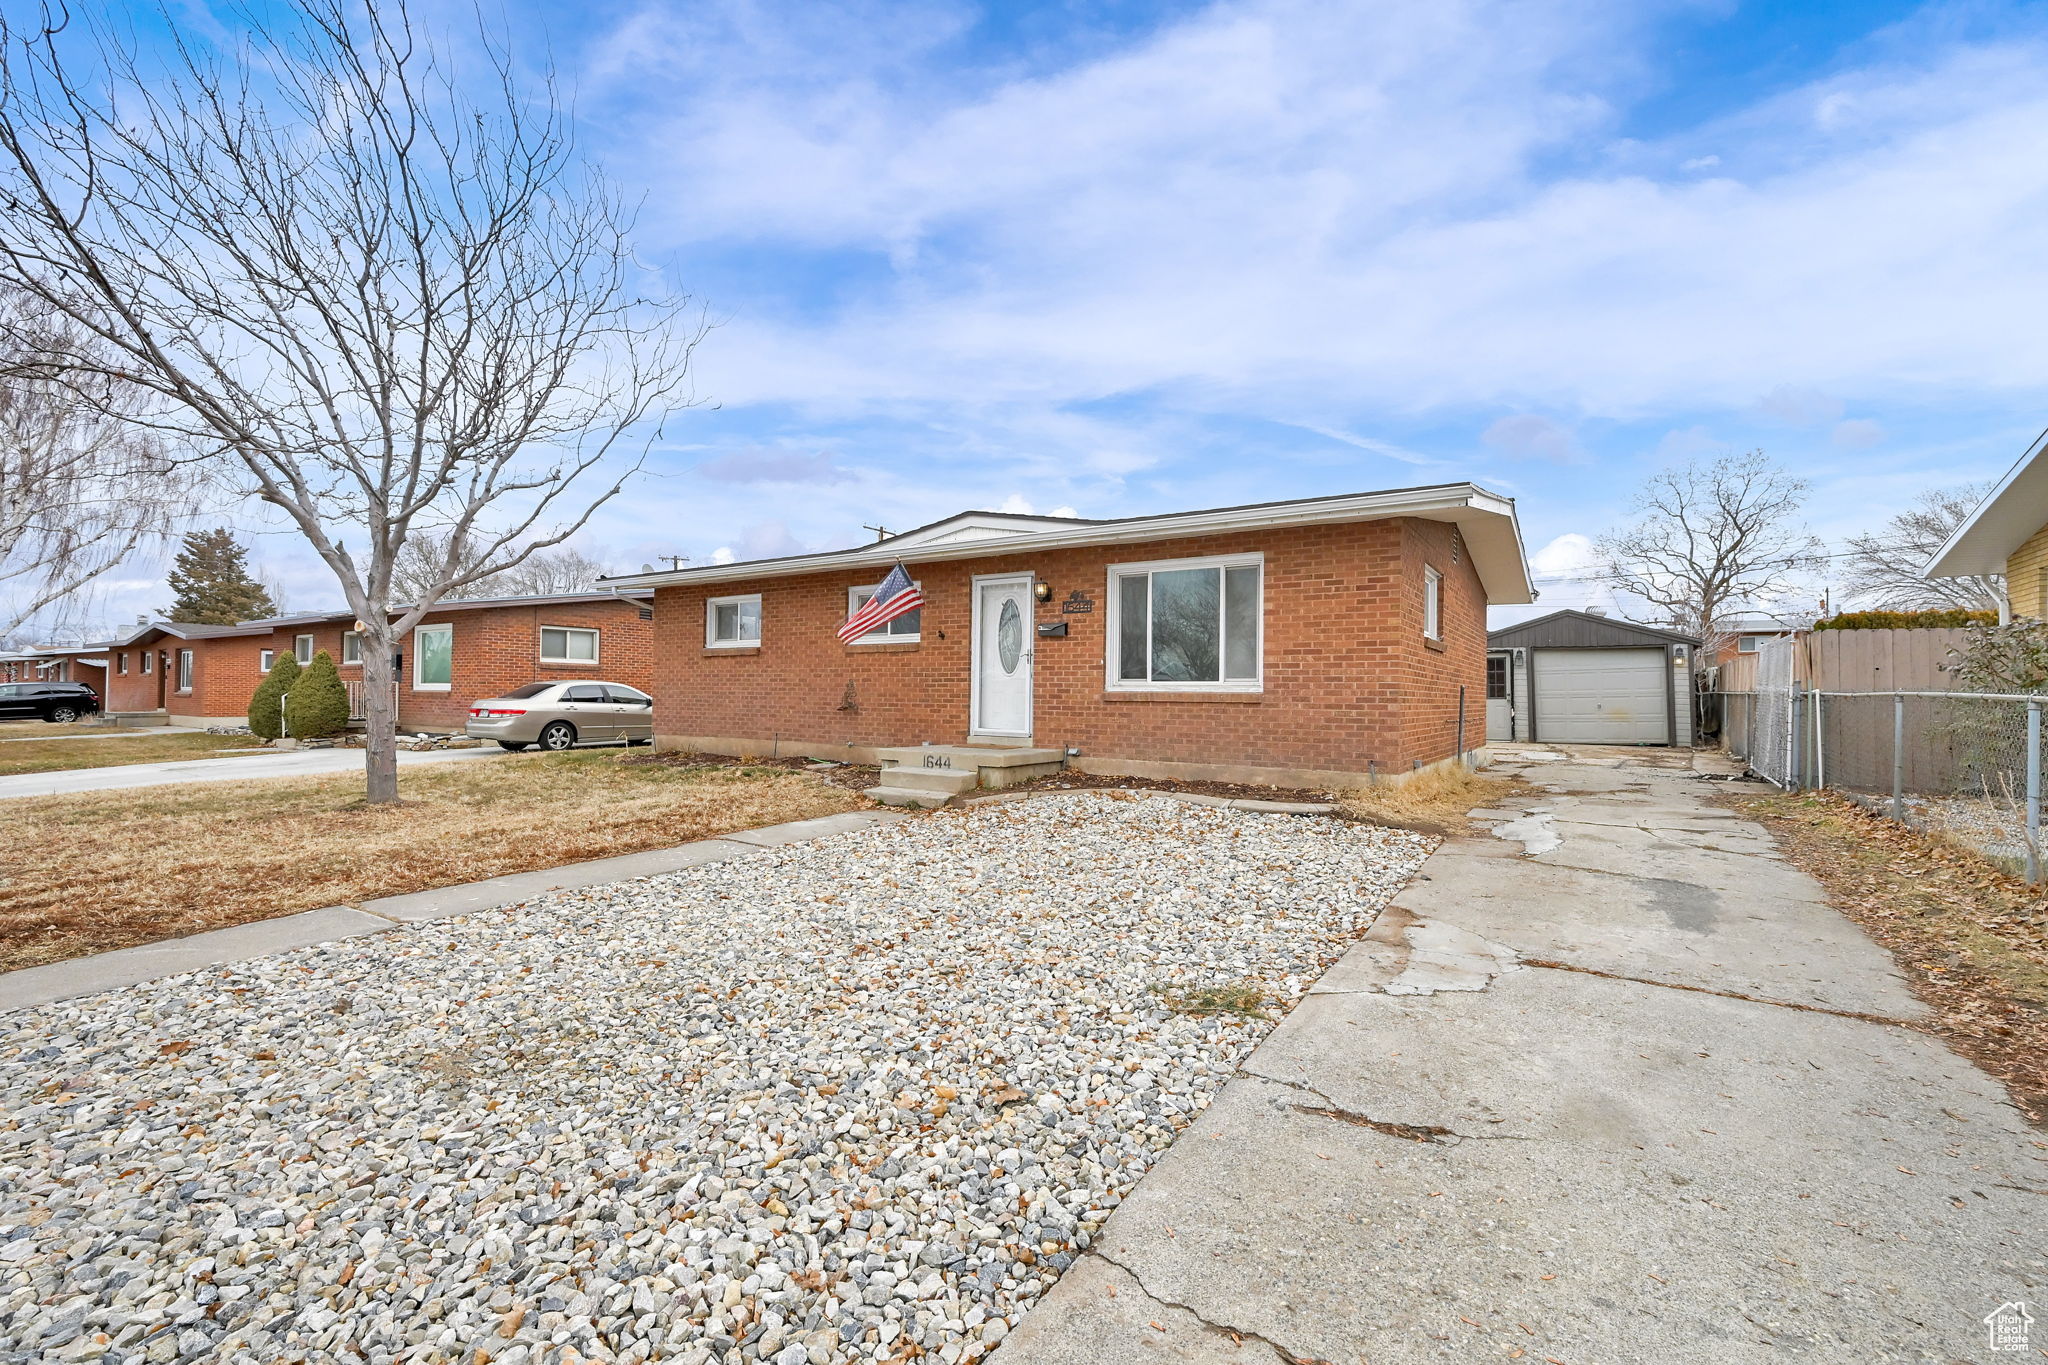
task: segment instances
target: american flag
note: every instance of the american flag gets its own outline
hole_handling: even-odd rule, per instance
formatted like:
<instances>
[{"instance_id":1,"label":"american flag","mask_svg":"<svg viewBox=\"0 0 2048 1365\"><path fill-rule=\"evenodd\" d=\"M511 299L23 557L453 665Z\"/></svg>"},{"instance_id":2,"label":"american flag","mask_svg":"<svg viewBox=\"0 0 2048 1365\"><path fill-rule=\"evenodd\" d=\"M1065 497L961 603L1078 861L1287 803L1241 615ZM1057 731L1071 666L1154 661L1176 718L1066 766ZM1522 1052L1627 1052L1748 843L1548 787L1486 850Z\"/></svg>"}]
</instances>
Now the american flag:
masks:
<instances>
[{"instance_id":1,"label":"american flag","mask_svg":"<svg viewBox=\"0 0 2048 1365\"><path fill-rule=\"evenodd\" d=\"M850 616L838 631L838 637L842 643L851 643L896 618L921 607L924 602L923 594L909 576L900 561L878 587L873 597Z\"/></svg>"}]
</instances>

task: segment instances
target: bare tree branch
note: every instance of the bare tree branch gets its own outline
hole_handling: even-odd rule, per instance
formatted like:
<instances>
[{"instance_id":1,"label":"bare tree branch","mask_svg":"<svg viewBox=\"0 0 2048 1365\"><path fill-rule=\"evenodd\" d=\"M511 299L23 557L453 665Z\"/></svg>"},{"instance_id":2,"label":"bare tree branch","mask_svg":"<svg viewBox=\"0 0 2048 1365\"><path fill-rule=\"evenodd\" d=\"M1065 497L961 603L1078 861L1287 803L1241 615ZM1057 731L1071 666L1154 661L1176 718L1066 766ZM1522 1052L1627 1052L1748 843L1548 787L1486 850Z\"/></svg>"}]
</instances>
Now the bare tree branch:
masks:
<instances>
[{"instance_id":1,"label":"bare tree branch","mask_svg":"<svg viewBox=\"0 0 2048 1365\"><path fill-rule=\"evenodd\" d=\"M486 30L475 45L491 78L479 99L457 88L448 56L415 33L404 0L298 0L289 23L270 30L248 18L237 50L216 54L180 28L176 11L156 16L175 38L165 69L148 68L113 28L0 20L0 279L70 323L78 339L56 361L77 388L120 380L155 399L136 419L168 441L211 453L238 473L243 493L280 507L335 576L364 630L371 800L396 799L391 649L439 599L506 571L574 535L635 470L665 416L687 405L688 361L705 328L633 264L631 209L577 154L552 85L521 91L503 47ZM423 531L446 545L437 569L395 610L392 580L402 546Z\"/></svg>"},{"instance_id":2,"label":"bare tree branch","mask_svg":"<svg viewBox=\"0 0 2048 1365\"><path fill-rule=\"evenodd\" d=\"M1923 491L1908 509L1891 517L1880 530L1849 537L1846 591L1862 605L1880 609L1909 610L1952 608L1996 611L2004 600L2005 587L2002 575L1931 579L1924 576L1926 566L1990 491L1989 482Z\"/></svg>"},{"instance_id":3,"label":"bare tree branch","mask_svg":"<svg viewBox=\"0 0 2048 1365\"><path fill-rule=\"evenodd\" d=\"M1667 626L1701 638L1704 646L1695 656L1696 668L1710 663L1728 634L1723 625L1733 611L1768 608L1792 589L1800 576L1818 566L1823 546L1797 519L1809 485L1767 461L1761 450L1672 466L1651 477L1636 498L1637 522L1598 541L1603 577L1619 590L1635 595L1659 609Z\"/></svg>"}]
</instances>

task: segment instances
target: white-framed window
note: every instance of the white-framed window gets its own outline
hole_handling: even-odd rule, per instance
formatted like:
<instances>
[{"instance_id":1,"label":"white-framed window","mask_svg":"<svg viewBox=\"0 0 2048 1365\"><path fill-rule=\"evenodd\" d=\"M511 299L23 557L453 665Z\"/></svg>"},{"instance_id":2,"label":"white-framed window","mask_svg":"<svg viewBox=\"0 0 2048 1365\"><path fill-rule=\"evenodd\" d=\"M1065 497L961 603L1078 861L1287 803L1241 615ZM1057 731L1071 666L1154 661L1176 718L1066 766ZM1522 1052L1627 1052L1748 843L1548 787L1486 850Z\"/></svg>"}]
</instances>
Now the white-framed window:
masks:
<instances>
[{"instance_id":1,"label":"white-framed window","mask_svg":"<svg viewBox=\"0 0 2048 1365\"><path fill-rule=\"evenodd\" d=\"M265 674L272 670L275 660L275 650L266 648L259 651L259 671Z\"/></svg>"},{"instance_id":2,"label":"white-framed window","mask_svg":"<svg viewBox=\"0 0 2048 1365\"><path fill-rule=\"evenodd\" d=\"M599 659L600 632L596 629L542 626L540 633L540 654L542 663L573 664L596 664Z\"/></svg>"},{"instance_id":3,"label":"white-framed window","mask_svg":"<svg viewBox=\"0 0 2048 1365\"><path fill-rule=\"evenodd\" d=\"M1442 587L1443 577L1440 571L1430 566L1424 566L1423 633L1426 638L1440 641L1442 637Z\"/></svg>"},{"instance_id":4,"label":"white-framed window","mask_svg":"<svg viewBox=\"0 0 2048 1365\"><path fill-rule=\"evenodd\" d=\"M362 633L355 631L348 631L343 634L341 641L341 665L360 665L362 661Z\"/></svg>"},{"instance_id":5,"label":"white-framed window","mask_svg":"<svg viewBox=\"0 0 2048 1365\"><path fill-rule=\"evenodd\" d=\"M1114 565L1108 571L1107 686L1113 690L1262 691L1263 554L1250 554Z\"/></svg>"},{"instance_id":6,"label":"white-framed window","mask_svg":"<svg viewBox=\"0 0 2048 1365\"><path fill-rule=\"evenodd\" d=\"M761 639L761 596L754 595L709 598L706 604L706 648L757 647Z\"/></svg>"},{"instance_id":7,"label":"white-framed window","mask_svg":"<svg viewBox=\"0 0 2048 1365\"><path fill-rule=\"evenodd\" d=\"M194 674L194 650L187 648L177 650L177 664L176 681L177 691L188 692L192 690Z\"/></svg>"},{"instance_id":8,"label":"white-framed window","mask_svg":"<svg viewBox=\"0 0 2048 1365\"><path fill-rule=\"evenodd\" d=\"M412 675L412 691L448 691L452 684L452 624L416 626L413 641L414 653Z\"/></svg>"},{"instance_id":9,"label":"white-framed window","mask_svg":"<svg viewBox=\"0 0 2048 1365\"><path fill-rule=\"evenodd\" d=\"M152 674L156 650L143 651L141 658L142 666L141 672L146 675Z\"/></svg>"},{"instance_id":10,"label":"white-framed window","mask_svg":"<svg viewBox=\"0 0 2048 1365\"><path fill-rule=\"evenodd\" d=\"M908 643L921 641L921 607L904 614L857 638L853 643ZM847 613L848 619L872 599L880 585L876 584L848 588Z\"/></svg>"},{"instance_id":11,"label":"white-framed window","mask_svg":"<svg viewBox=\"0 0 2048 1365\"><path fill-rule=\"evenodd\" d=\"M311 634L299 634L294 637L294 655L296 660L302 667L307 666L312 662L315 650L315 636Z\"/></svg>"},{"instance_id":12,"label":"white-framed window","mask_svg":"<svg viewBox=\"0 0 2048 1365\"><path fill-rule=\"evenodd\" d=\"M122 675L127 675L129 671L129 655L125 652L120 652L117 656L117 672Z\"/></svg>"},{"instance_id":13,"label":"white-framed window","mask_svg":"<svg viewBox=\"0 0 2048 1365\"><path fill-rule=\"evenodd\" d=\"M1737 641L1737 649L1739 653L1757 653L1761 637L1754 635L1741 635Z\"/></svg>"}]
</instances>

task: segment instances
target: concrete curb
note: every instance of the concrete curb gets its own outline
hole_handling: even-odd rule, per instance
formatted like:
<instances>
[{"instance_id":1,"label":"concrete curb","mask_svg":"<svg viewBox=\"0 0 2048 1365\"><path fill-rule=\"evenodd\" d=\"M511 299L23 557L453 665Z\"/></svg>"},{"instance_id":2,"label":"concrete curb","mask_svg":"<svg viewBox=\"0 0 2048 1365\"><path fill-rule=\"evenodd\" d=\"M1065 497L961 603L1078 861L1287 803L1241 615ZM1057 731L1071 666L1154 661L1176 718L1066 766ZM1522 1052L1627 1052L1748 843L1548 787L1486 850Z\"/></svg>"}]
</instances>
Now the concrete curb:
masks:
<instances>
[{"instance_id":1,"label":"concrete curb","mask_svg":"<svg viewBox=\"0 0 2048 1365\"><path fill-rule=\"evenodd\" d=\"M709 838L686 844L366 901L356 906L328 907L0 974L0 1013L39 1006L199 970L528 901L551 892L642 878L765 851L769 848L900 821L906 817L891 811L854 811Z\"/></svg>"}]
</instances>

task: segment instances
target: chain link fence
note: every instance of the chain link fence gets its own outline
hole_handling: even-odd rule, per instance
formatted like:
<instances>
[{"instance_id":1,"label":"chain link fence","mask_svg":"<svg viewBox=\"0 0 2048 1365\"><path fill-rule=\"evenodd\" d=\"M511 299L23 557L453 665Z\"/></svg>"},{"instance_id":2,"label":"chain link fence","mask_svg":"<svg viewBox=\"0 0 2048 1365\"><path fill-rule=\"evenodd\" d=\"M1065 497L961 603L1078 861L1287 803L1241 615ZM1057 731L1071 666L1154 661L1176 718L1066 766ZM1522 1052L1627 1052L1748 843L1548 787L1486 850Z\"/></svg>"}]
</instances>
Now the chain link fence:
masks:
<instances>
[{"instance_id":1,"label":"chain link fence","mask_svg":"<svg viewBox=\"0 0 2048 1365\"><path fill-rule=\"evenodd\" d=\"M1781 699L1763 692L1717 694L1724 747L1762 777L1786 788L1829 788L1855 795L1903 822L1947 834L2039 880L2041 871L2042 731L2048 695L1936 692L1858 693L1810 691L1796 685Z\"/></svg>"}]
</instances>

